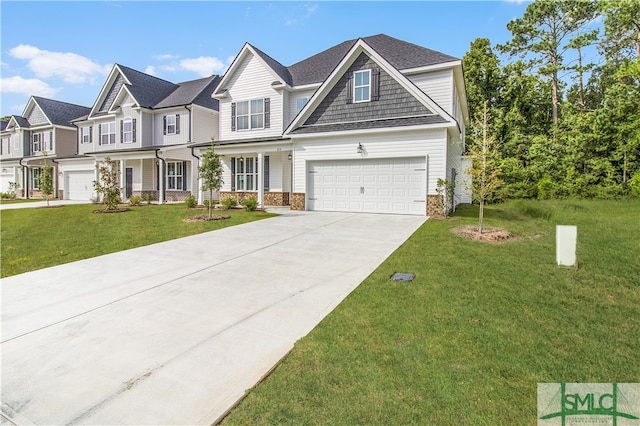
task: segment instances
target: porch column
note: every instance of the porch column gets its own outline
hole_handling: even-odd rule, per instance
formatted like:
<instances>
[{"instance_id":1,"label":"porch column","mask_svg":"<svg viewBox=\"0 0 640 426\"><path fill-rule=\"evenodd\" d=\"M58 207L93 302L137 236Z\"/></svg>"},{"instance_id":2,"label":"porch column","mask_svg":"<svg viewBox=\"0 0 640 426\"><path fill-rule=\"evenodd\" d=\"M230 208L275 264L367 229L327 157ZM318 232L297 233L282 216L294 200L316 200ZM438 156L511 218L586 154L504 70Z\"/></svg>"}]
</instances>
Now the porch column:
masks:
<instances>
[{"instance_id":1,"label":"porch column","mask_svg":"<svg viewBox=\"0 0 640 426\"><path fill-rule=\"evenodd\" d=\"M257 171L258 171L257 181L258 189L258 196L257 201L260 208L264 207L264 156L262 152L258 152L257 155L258 155L257 162L259 166Z\"/></svg>"},{"instance_id":2,"label":"porch column","mask_svg":"<svg viewBox=\"0 0 640 426\"><path fill-rule=\"evenodd\" d=\"M124 190L125 184L125 161L121 159L119 164L120 170L120 194L121 200L125 200L125 188Z\"/></svg>"}]
</instances>

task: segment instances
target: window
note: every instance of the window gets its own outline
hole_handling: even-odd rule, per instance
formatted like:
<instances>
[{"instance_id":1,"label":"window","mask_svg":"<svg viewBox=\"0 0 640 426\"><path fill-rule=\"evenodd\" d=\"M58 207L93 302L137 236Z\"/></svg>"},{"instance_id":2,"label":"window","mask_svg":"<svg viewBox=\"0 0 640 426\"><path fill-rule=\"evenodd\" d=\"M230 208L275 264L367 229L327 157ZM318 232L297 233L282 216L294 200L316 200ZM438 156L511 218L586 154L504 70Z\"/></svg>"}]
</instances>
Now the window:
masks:
<instances>
[{"instance_id":1,"label":"window","mask_svg":"<svg viewBox=\"0 0 640 426\"><path fill-rule=\"evenodd\" d=\"M165 115L163 119L164 125L164 131L163 129L165 135L180 134L180 114L171 115Z\"/></svg>"},{"instance_id":2,"label":"window","mask_svg":"<svg viewBox=\"0 0 640 426\"><path fill-rule=\"evenodd\" d=\"M81 143L85 144L86 143L91 143L91 127L89 126L85 126L80 129L81 138L80 136L81 142Z\"/></svg>"},{"instance_id":3,"label":"window","mask_svg":"<svg viewBox=\"0 0 640 426\"><path fill-rule=\"evenodd\" d=\"M121 121L121 142L126 143L131 143L135 142L135 120L129 119L125 119Z\"/></svg>"},{"instance_id":4,"label":"window","mask_svg":"<svg viewBox=\"0 0 640 426\"><path fill-rule=\"evenodd\" d=\"M296 113L299 113L304 107L308 101L309 99L308 97L304 97L302 98L298 98L296 101Z\"/></svg>"},{"instance_id":5,"label":"window","mask_svg":"<svg viewBox=\"0 0 640 426\"><path fill-rule=\"evenodd\" d=\"M235 191L252 191L257 190L257 158L253 157L243 158L242 157L233 159L235 162Z\"/></svg>"},{"instance_id":6,"label":"window","mask_svg":"<svg viewBox=\"0 0 640 426\"><path fill-rule=\"evenodd\" d=\"M232 131L238 130L261 129L270 127L270 98L265 98L246 101L232 103Z\"/></svg>"},{"instance_id":7,"label":"window","mask_svg":"<svg viewBox=\"0 0 640 426\"><path fill-rule=\"evenodd\" d=\"M39 168L35 168L33 169L32 170L32 188L35 189L39 189L40 187L40 175L41 169Z\"/></svg>"},{"instance_id":8,"label":"window","mask_svg":"<svg viewBox=\"0 0 640 426\"><path fill-rule=\"evenodd\" d=\"M354 72L354 93L353 97L355 102L367 102L371 100L370 94L371 82L371 70L365 70L363 71L358 71Z\"/></svg>"},{"instance_id":9,"label":"window","mask_svg":"<svg viewBox=\"0 0 640 426\"><path fill-rule=\"evenodd\" d=\"M115 144L116 134L116 126L114 121L110 123L106 123L99 125L100 139L100 145Z\"/></svg>"},{"instance_id":10,"label":"window","mask_svg":"<svg viewBox=\"0 0 640 426\"><path fill-rule=\"evenodd\" d=\"M43 131L42 136L43 141L42 146L44 150L49 152L52 151L52 132L44 132Z\"/></svg>"},{"instance_id":11,"label":"window","mask_svg":"<svg viewBox=\"0 0 640 426\"><path fill-rule=\"evenodd\" d=\"M32 151L33 153L40 152L42 148L42 143L41 138L42 134L38 133L32 135Z\"/></svg>"},{"instance_id":12,"label":"window","mask_svg":"<svg viewBox=\"0 0 640 426\"><path fill-rule=\"evenodd\" d=\"M167 162L167 189L172 190L180 190L187 189L183 187L184 180L184 162Z\"/></svg>"}]
</instances>

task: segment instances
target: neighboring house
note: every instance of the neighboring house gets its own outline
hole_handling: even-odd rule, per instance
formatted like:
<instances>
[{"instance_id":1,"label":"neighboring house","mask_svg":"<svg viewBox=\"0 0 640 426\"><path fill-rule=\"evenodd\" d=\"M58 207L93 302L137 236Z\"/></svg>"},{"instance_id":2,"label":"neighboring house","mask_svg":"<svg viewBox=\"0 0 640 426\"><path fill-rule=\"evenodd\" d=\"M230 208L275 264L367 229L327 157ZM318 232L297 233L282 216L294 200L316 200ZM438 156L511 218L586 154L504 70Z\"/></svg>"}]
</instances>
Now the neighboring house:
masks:
<instances>
[{"instance_id":1,"label":"neighboring house","mask_svg":"<svg viewBox=\"0 0 640 426\"><path fill-rule=\"evenodd\" d=\"M211 96L220 101L220 135L215 144L216 152L221 155L224 172L220 198L256 196L260 205L289 205L296 210L342 211L431 215L438 213L437 182L439 178L451 180L461 173L461 155L463 151L468 113L461 61L456 58L381 34L344 42L287 68L247 42L241 50ZM193 143L203 153L208 143ZM454 199L465 198L459 192Z\"/></svg>"},{"instance_id":2,"label":"neighboring house","mask_svg":"<svg viewBox=\"0 0 640 426\"><path fill-rule=\"evenodd\" d=\"M77 154L60 160L65 199L78 200L89 200L95 197L93 182L99 179L99 164L110 158L118 163L122 196L125 200L134 195L151 198L159 202L183 200L197 191L198 175L198 158L186 144L193 143L210 143L213 138L218 138L218 101L210 97L220 78L216 76L175 84L121 65L116 64L109 75L92 108L82 117L78 116L74 123L78 127Z\"/></svg>"},{"instance_id":3,"label":"neighboring house","mask_svg":"<svg viewBox=\"0 0 640 426\"><path fill-rule=\"evenodd\" d=\"M29 198L42 196L40 189L40 175L41 167L45 162L53 167L53 176L54 196L62 197L59 177L58 162L59 158L75 154L76 150L77 128L71 121L79 116L89 113L90 108L40 97L32 96L29 100L21 116L12 115L8 122L4 122L0 134L1 191L6 192L10 182L18 183L18 195Z\"/></svg>"}]
</instances>

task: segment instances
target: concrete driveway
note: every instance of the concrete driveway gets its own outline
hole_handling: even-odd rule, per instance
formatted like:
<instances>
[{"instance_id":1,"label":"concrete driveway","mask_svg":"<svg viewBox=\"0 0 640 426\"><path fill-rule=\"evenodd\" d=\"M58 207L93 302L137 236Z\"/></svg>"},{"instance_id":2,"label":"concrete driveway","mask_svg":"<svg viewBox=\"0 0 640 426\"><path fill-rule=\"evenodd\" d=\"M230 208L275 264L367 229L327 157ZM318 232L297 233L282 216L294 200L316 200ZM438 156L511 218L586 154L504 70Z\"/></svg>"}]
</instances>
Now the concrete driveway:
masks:
<instances>
[{"instance_id":1,"label":"concrete driveway","mask_svg":"<svg viewBox=\"0 0 640 426\"><path fill-rule=\"evenodd\" d=\"M282 216L6 278L1 282L2 308L2 424L210 424L217 421L292 348L295 342L308 333L425 221L425 217L338 213L288 212Z\"/></svg>"}]
</instances>

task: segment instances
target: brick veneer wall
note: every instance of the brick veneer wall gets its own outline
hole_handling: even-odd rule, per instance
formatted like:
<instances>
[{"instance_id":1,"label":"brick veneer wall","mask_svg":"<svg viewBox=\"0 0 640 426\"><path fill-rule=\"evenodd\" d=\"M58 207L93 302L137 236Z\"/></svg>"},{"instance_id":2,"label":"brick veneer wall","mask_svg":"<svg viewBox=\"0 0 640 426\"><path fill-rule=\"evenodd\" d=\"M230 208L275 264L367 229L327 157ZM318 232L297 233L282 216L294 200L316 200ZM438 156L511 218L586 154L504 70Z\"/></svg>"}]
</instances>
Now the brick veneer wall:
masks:
<instances>
[{"instance_id":1,"label":"brick veneer wall","mask_svg":"<svg viewBox=\"0 0 640 426\"><path fill-rule=\"evenodd\" d=\"M305 193L291 193L291 210L305 211Z\"/></svg>"},{"instance_id":2,"label":"brick veneer wall","mask_svg":"<svg viewBox=\"0 0 640 426\"><path fill-rule=\"evenodd\" d=\"M158 191L152 190L144 190L142 191L134 191L133 190L132 195L136 195L141 197L145 202L146 200L147 194L151 194L152 198L150 199L153 201L157 201L159 200L159 196Z\"/></svg>"},{"instance_id":3,"label":"brick veneer wall","mask_svg":"<svg viewBox=\"0 0 640 426\"><path fill-rule=\"evenodd\" d=\"M427 201L426 212L427 216L436 217L442 217L442 206L441 195L427 195Z\"/></svg>"},{"instance_id":4,"label":"brick veneer wall","mask_svg":"<svg viewBox=\"0 0 640 426\"><path fill-rule=\"evenodd\" d=\"M187 198L192 195L190 191L175 191L171 190L173 191L166 191L165 194L165 200L168 201L183 201Z\"/></svg>"}]
</instances>

